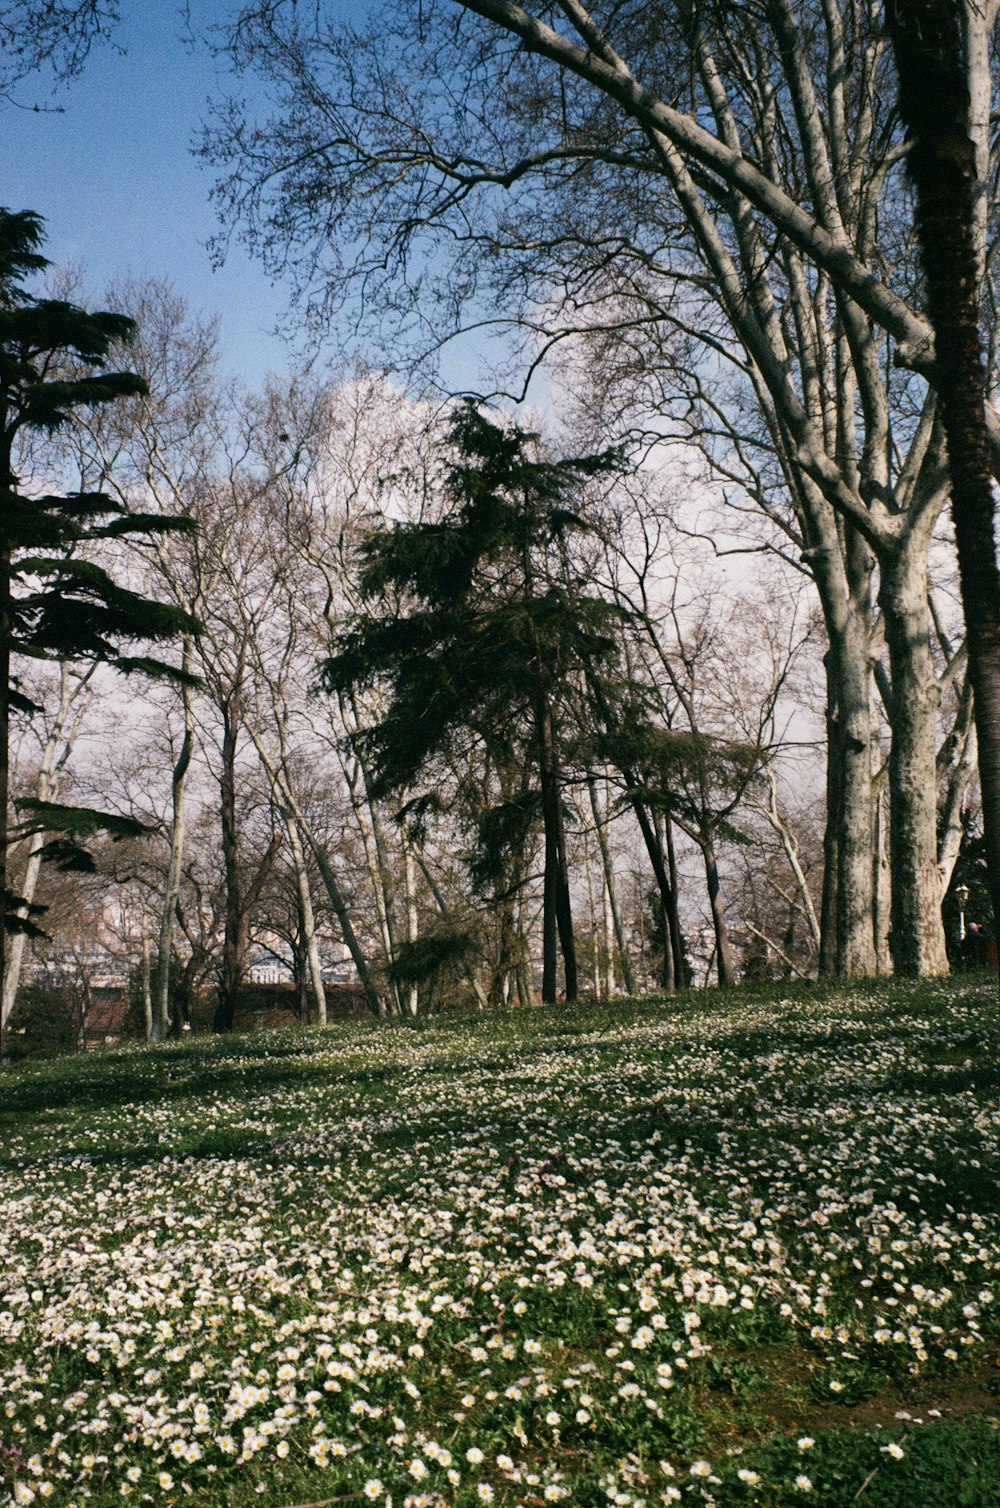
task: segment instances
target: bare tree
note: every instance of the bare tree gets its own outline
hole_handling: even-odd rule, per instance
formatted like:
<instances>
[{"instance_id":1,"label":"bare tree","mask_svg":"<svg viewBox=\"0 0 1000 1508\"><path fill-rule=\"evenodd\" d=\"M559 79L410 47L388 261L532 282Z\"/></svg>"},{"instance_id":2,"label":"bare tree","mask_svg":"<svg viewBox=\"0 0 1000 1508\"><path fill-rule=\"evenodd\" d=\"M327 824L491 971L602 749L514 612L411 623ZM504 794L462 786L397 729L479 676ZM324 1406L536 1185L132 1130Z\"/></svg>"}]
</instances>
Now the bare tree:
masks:
<instances>
[{"instance_id":1,"label":"bare tree","mask_svg":"<svg viewBox=\"0 0 1000 1508\"><path fill-rule=\"evenodd\" d=\"M63 83L80 75L94 43L108 42L119 19L119 6L112 0L0 0L0 96L15 104L10 91L26 81L36 82L39 72L47 72L56 83ZM37 107L37 100L32 100L27 108Z\"/></svg>"},{"instance_id":2,"label":"bare tree","mask_svg":"<svg viewBox=\"0 0 1000 1508\"><path fill-rule=\"evenodd\" d=\"M59 695L48 720L37 768L32 784L32 795L40 801L55 801L59 798L60 784L83 726L90 701L96 665L74 666L64 662L58 668ZM9 939L0 1010L0 1034L5 1029L15 1005L27 937L19 931ZM28 839L18 880L19 910L25 916L35 897L44 853L45 835L36 831Z\"/></svg>"},{"instance_id":3,"label":"bare tree","mask_svg":"<svg viewBox=\"0 0 1000 1508\"><path fill-rule=\"evenodd\" d=\"M220 108L205 148L223 167L219 199L266 253L300 275L316 320L358 298L428 349L465 323L506 321L529 340L528 361L569 335L600 333L614 373L632 382L637 415L714 434L720 471L734 476L817 584L827 632L831 815L825 915L836 918L836 964L849 975L874 969L871 667L880 633L874 618L875 573L892 680L891 825L894 957L902 972L936 972L946 967L939 909L933 781L937 701L927 633L927 545L949 486L933 393L933 335L907 271L904 227L896 211L902 143L885 86L890 62L871 11L848 0L808 14L789 0L769 0L751 16L685 3L587 8L578 0L533 9L501 0L455 0L426 14L404 3L381 7L371 28L338 28L292 7L244 5L232 30L235 65L259 71L276 109L266 122ZM410 64L434 86L416 84Z\"/></svg>"}]
</instances>

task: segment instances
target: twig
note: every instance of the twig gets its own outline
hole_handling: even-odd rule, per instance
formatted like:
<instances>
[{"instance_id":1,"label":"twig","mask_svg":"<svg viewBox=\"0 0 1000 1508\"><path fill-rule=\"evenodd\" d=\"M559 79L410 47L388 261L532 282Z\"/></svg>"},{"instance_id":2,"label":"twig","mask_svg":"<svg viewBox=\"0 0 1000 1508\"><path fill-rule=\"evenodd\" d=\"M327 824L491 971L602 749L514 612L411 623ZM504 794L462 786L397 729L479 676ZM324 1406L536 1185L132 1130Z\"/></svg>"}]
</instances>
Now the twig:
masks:
<instances>
[{"instance_id":1,"label":"twig","mask_svg":"<svg viewBox=\"0 0 1000 1508\"><path fill-rule=\"evenodd\" d=\"M872 1470L862 1483L852 1501L857 1501L870 1484L881 1469L879 1465ZM306 1504L301 1507L306 1508Z\"/></svg>"}]
</instances>

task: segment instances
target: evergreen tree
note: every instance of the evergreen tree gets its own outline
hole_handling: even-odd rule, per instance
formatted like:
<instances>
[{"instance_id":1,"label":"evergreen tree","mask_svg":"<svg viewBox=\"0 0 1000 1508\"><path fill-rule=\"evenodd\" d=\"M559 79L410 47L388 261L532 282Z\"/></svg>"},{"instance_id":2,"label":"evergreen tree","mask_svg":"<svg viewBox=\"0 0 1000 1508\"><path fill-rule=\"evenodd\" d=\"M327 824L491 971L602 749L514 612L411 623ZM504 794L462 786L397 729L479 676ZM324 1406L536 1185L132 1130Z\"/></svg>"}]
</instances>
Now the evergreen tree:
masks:
<instances>
[{"instance_id":1,"label":"evergreen tree","mask_svg":"<svg viewBox=\"0 0 1000 1508\"><path fill-rule=\"evenodd\" d=\"M552 461L537 458L537 435L495 424L467 402L453 419L449 439L457 454L444 483L448 505L440 521L400 525L370 537L362 548L361 592L374 609L347 624L322 669L325 686L334 691L381 683L390 693L384 716L363 734L375 775L375 795L410 789L436 753L466 758L474 745L497 771L526 756L535 776L526 794L480 814L474 873L494 879L540 818L544 840L542 1000L556 999L558 951L562 954L566 998L576 998L577 984L564 809L567 755L581 736L578 688L584 676L616 682L621 609L595 595L569 563L568 538L586 526L569 501L587 478L620 466L618 453Z\"/></svg>"},{"instance_id":2,"label":"evergreen tree","mask_svg":"<svg viewBox=\"0 0 1000 1508\"><path fill-rule=\"evenodd\" d=\"M29 716L41 709L25 692L17 665L25 660L94 659L123 672L184 679L172 666L135 650L144 644L198 628L187 614L122 587L84 548L92 542L148 536L190 526L187 521L132 510L95 491L44 494L18 473L26 441L38 433L52 433L68 422L76 409L141 395L146 386L138 375L108 369L109 353L132 336L134 325L126 316L110 312L89 313L65 301L32 296L24 281L49 265L38 249L44 236L39 215L0 209L0 981L4 971L6 934L16 931L39 932L33 913L8 886L7 857L11 839L34 830L49 833L45 856L65 867L88 867L90 861L81 840L99 829L121 838L143 830L139 824L90 809L36 801L20 803L20 821L12 831L9 793L11 714Z\"/></svg>"}]
</instances>

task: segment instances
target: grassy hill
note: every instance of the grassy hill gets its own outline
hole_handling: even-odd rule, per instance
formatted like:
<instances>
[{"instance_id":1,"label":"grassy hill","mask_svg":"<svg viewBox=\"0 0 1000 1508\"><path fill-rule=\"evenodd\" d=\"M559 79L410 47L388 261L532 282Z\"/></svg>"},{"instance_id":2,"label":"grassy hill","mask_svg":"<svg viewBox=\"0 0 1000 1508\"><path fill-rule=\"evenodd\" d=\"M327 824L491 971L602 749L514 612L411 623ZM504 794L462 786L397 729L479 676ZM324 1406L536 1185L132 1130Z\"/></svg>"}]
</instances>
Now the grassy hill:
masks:
<instances>
[{"instance_id":1,"label":"grassy hill","mask_svg":"<svg viewBox=\"0 0 1000 1508\"><path fill-rule=\"evenodd\" d=\"M366 1023L86 1055L0 1075L0 1503L299 1506L303 1504L689 1504L1000 1505L998 1314L1000 1307L1000 1038L995 979L873 989L744 992L389 1026Z\"/></svg>"}]
</instances>

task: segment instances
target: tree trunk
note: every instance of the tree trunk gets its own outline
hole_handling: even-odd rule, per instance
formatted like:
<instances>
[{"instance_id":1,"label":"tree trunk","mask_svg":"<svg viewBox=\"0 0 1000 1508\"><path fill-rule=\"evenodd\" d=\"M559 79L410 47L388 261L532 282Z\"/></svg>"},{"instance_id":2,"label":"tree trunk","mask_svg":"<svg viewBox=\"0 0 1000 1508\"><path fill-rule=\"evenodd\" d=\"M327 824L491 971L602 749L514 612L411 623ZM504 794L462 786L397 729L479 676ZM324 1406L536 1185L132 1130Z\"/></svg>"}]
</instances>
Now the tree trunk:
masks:
<instances>
[{"instance_id":1,"label":"tree trunk","mask_svg":"<svg viewBox=\"0 0 1000 1508\"><path fill-rule=\"evenodd\" d=\"M668 916L673 965L673 976L677 989L686 989L690 982L685 945L680 923L679 900L679 885L673 834L673 824L669 813L664 813L658 828L662 850L665 854L669 884L669 899Z\"/></svg>"},{"instance_id":2,"label":"tree trunk","mask_svg":"<svg viewBox=\"0 0 1000 1508\"><path fill-rule=\"evenodd\" d=\"M892 683L889 777L892 958L895 973L912 978L949 972L941 915L941 900L937 862L937 791L936 734L939 693L931 656L925 542L916 537L911 548L901 548L882 561L879 600L883 612Z\"/></svg>"},{"instance_id":3,"label":"tree trunk","mask_svg":"<svg viewBox=\"0 0 1000 1508\"><path fill-rule=\"evenodd\" d=\"M516 981L519 1004L523 1009L535 1005L535 993L531 945L531 925L529 911L529 900L525 886L523 884L518 894L517 909L517 932L522 946L516 965Z\"/></svg>"},{"instance_id":4,"label":"tree trunk","mask_svg":"<svg viewBox=\"0 0 1000 1508\"><path fill-rule=\"evenodd\" d=\"M875 824L873 854L873 926L878 974L885 976L890 975L893 969L891 945L891 914L892 894L891 869L886 844L886 790L880 786L875 797Z\"/></svg>"},{"instance_id":5,"label":"tree trunk","mask_svg":"<svg viewBox=\"0 0 1000 1508\"><path fill-rule=\"evenodd\" d=\"M170 979L173 951L173 922L180 891L186 831L186 784L194 747L195 722L193 692L186 686L182 689L183 705L183 733L181 745L172 775L172 808L168 865L160 922L151 1037L155 1041L162 1040L170 1030ZM185 638L182 655L182 667L186 672L191 670L192 646L190 638Z\"/></svg>"},{"instance_id":6,"label":"tree trunk","mask_svg":"<svg viewBox=\"0 0 1000 1508\"><path fill-rule=\"evenodd\" d=\"M833 669L832 651L828 650L824 658L826 677L826 764L825 823L823 843L823 874L818 972L820 977L834 977L837 971L837 920L839 909L840 858L839 853L844 787L842 752L836 711L837 700Z\"/></svg>"},{"instance_id":7,"label":"tree trunk","mask_svg":"<svg viewBox=\"0 0 1000 1508\"><path fill-rule=\"evenodd\" d=\"M872 929L872 713L869 625L855 608L842 615L830 632L827 675L831 692L829 785L835 780L834 808L837 812L836 844L827 843L827 858L836 853L836 972L843 979L866 979L875 973L875 936Z\"/></svg>"},{"instance_id":8,"label":"tree trunk","mask_svg":"<svg viewBox=\"0 0 1000 1508\"><path fill-rule=\"evenodd\" d=\"M663 915L663 988L669 993L673 992L677 979L675 971L671 934L671 914L675 903L662 846L649 814L640 800L636 796L632 803L656 881ZM625 775L626 783L629 784L629 777Z\"/></svg>"},{"instance_id":9,"label":"tree trunk","mask_svg":"<svg viewBox=\"0 0 1000 1508\"><path fill-rule=\"evenodd\" d=\"M578 971L571 901L567 845L565 826L565 811L557 766L555 776L556 805L557 865L556 912L564 972L565 998L568 1003L578 999Z\"/></svg>"},{"instance_id":10,"label":"tree trunk","mask_svg":"<svg viewBox=\"0 0 1000 1508\"><path fill-rule=\"evenodd\" d=\"M676 950L673 945L672 926L672 913L676 913L676 903L673 884L671 880L667 850L667 824L663 813L654 813L651 824L660 865L668 880L668 894L660 892L662 967L662 986L665 992L672 993L680 986L682 977L677 968Z\"/></svg>"},{"instance_id":11,"label":"tree trunk","mask_svg":"<svg viewBox=\"0 0 1000 1508\"><path fill-rule=\"evenodd\" d=\"M970 134L970 102L958 5L951 0L886 0L886 19L897 57L900 111L913 139L907 163L916 188L916 222L926 276L929 313L935 336L936 386L949 455L952 503L971 680L973 686L985 841L996 932L1000 936L1000 575L997 568L986 385L978 323L980 272L976 227L984 186L977 171L977 151ZM977 124L980 134L986 129L986 117Z\"/></svg>"},{"instance_id":12,"label":"tree trunk","mask_svg":"<svg viewBox=\"0 0 1000 1508\"><path fill-rule=\"evenodd\" d=\"M39 800L55 800L58 794L61 771L72 754L91 695L91 685L94 667L76 677L65 663L60 666L60 698L58 707L44 745L34 793ZM24 932L17 932L7 939L6 969L0 996L0 1030L7 1025L15 1005L26 940ZM44 854L45 835L36 831L30 839L24 875L17 889L23 904L18 909L23 916L33 902Z\"/></svg>"},{"instance_id":13,"label":"tree trunk","mask_svg":"<svg viewBox=\"0 0 1000 1508\"><path fill-rule=\"evenodd\" d=\"M310 975L306 937L306 928L301 899L301 893L296 893L296 925L292 942L292 955L293 983L296 1001L295 1010L299 1023L304 1026L310 1025Z\"/></svg>"},{"instance_id":14,"label":"tree trunk","mask_svg":"<svg viewBox=\"0 0 1000 1508\"><path fill-rule=\"evenodd\" d=\"M606 960L604 955L603 926L599 923L590 844L585 837L583 845L583 869L586 885L590 941L592 994L594 998L604 997L608 993L606 981ZM604 887L602 883L602 905Z\"/></svg>"},{"instance_id":15,"label":"tree trunk","mask_svg":"<svg viewBox=\"0 0 1000 1508\"><path fill-rule=\"evenodd\" d=\"M629 996L636 993L635 981L630 954L621 916L617 893L617 887L607 833L607 811L602 812L599 804L595 779L591 775L588 779L588 789L597 838L600 850L604 877L604 891L620 959L625 988Z\"/></svg>"},{"instance_id":16,"label":"tree trunk","mask_svg":"<svg viewBox=\"0 0 1000 1508\"><path fill-rule=\"evenodd\" d=\"M554 1003L557 997L557 892L559 880L558 787L551 759L551 716L548 706L543 704L538 713L539 758L544 847L543 870L542 943L542 1004Z\"/></svg>"},{"instance_id":17,"label":"tree trunk","mask_svg":"<svg viewBox=\"0 0 1000 1508\"><path fill-rule=\"evenodd\" d=\"M364 850L373 893L386 964L391 965L396 959L399 935L396 917L395 896L391 863L377 804L372 800L367 769L355 747L349 755L340 758ZM341 697L339 703L342 721L352 739L360 723L353 699ZM403 1013L403 997L399 986L391 981L388 986L392 1014L398 1015Z\"/></svg>"},{"instance_id":18,"label":"tree trunk","mask_svg":"<svg viewBox=\"0 0 1000 1508\"><path fill-rule=\"evenodd\" d=\"M718 980L720 987L732 986L735 982L735 973L721 892L721 888L714 844L710 835L701 835L700 842L705 866L707 887L714 933Z\"/></svg>"},{"instance_id":19,"label":"tree trunk","mask_svg":"<svg viewBox=\"0 0 1000 1508\"><path fill-rule=\"evenodd\" d=\"M417 904L416 869L412 843L404 830L402 837L407 941L411 944L417 942L419 935L419 920ZM418 1014L419 1004L419 992L416 984L411 984L406 988L405 1007L408 1015L414 1017Z\"/></svg>"},{"instance_id":20,"label":"tree trunk","mask_svg":"<svg viewBox=\"0 0 1000 1508\"><path fill-rule=\"evenodd\" d=\"M316 1013L316 1023L324 1027L327 1023L327 1003L318 944L312 896L301 835L294 815L286 809L284 813L290 849L295 875L305 957L308 968L308 978Z\"/></svg>"},{"instance_id":21,"label":"tree trunk","mask_svg":"<svg viewBox=\"0 0 1000 1508\"><path fill-rule=\"evenodd\" d=\"M219 1032L231 1031L235 1024L239 988L242 982L248 938L247 918L242 892L236 810L236 755L240 720L239 711L240 691L235 687L223 706L223 730L220 777L220 813L225 891L223 953L213 1028Z\"/></svg>"},{"instance_id":22,"label":"tree trunk","mask_svg":"<svg viewBox=\"0 0 1000 1508\"><path fill-rule=\"evenodd\" d=\"M149 937L145 922L143 918L141 940L141 982L143 1006L144 1034L147 1041L151 1039L153 1027L153 1011L152 978Z\"/></svg>"},{"instance_id":23,"label":"tree trunk","mask_svg":"<svg viewBox=\"0 0 1000 1508\"><path fill-rule=\"evenodd\" d=\"M938 852L938 867L941 895L947 894L960 851L964 827L963 817L967 807L969 790L975 772L978 749L973 718L973 699L971 685L967 682L963 690L955 725L948 741L951 751L946 792L939 819Z\"/></svg>"}]
</instances>

